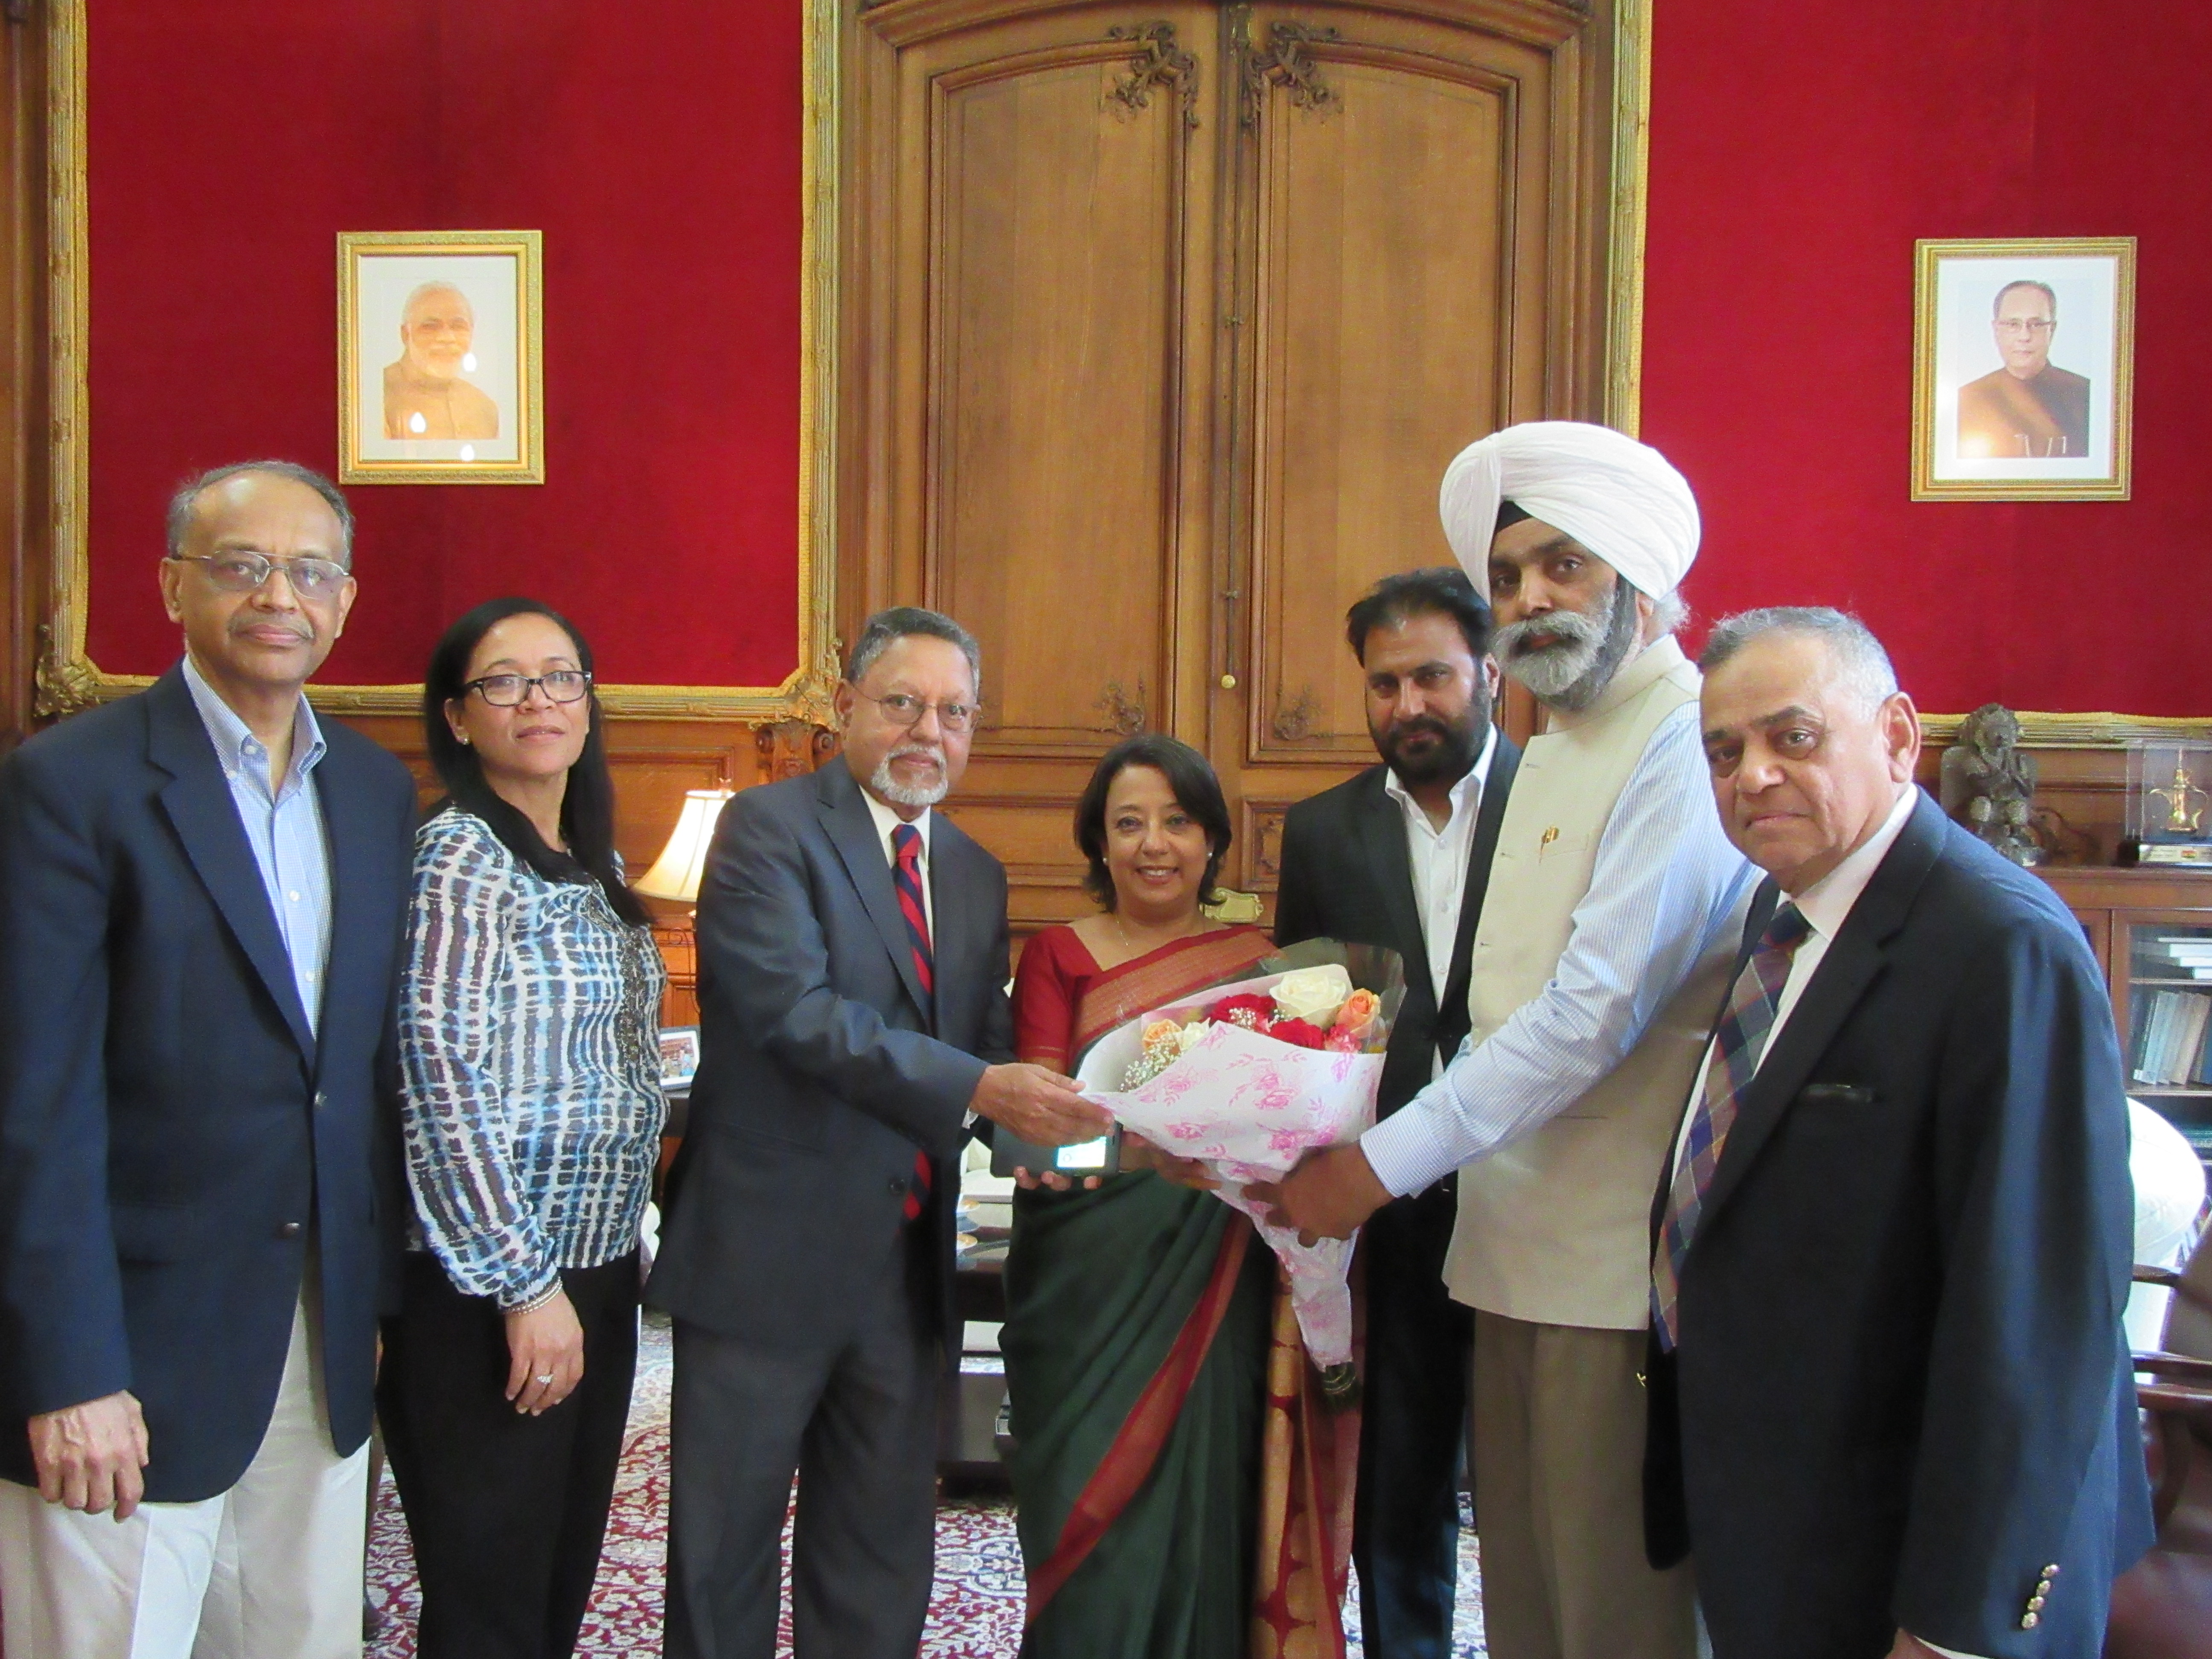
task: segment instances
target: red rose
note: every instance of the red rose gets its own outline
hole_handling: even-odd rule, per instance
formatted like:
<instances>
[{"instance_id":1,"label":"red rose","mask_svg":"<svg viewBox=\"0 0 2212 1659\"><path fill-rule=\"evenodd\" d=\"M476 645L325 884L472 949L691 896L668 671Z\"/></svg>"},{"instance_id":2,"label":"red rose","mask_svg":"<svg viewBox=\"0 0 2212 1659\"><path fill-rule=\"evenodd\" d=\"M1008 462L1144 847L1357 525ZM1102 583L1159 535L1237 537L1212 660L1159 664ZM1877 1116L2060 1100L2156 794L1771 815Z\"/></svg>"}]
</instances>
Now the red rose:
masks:
<instances>
[{"instance_id":1,"label":"red rose","mask_svg":"<svg viewBox=\"0 0 2212 1659\"><path fill-rule=\"evenodd\" d=\"M1287 1018L1276 1020L1264 1028L1264 1034L1281 1042L1309 1049L1320 1050L1324 1045L1326 1034L1317 1026L1302 1019Z\"/></svg>"},{"instance_id":2,"label":"red rose","mask_svg":"<svg viewBox=\"0 0 2212 1659\"><path fill-rule=\"evenodd\" d=\"M1247 994L1224 999L1207 1010L1206 1018L1212 1023L1240 1024L1249 1029L1262 1029L1278 1012L1273 999L1262 994Z\"/></svg>"}]
</instances>

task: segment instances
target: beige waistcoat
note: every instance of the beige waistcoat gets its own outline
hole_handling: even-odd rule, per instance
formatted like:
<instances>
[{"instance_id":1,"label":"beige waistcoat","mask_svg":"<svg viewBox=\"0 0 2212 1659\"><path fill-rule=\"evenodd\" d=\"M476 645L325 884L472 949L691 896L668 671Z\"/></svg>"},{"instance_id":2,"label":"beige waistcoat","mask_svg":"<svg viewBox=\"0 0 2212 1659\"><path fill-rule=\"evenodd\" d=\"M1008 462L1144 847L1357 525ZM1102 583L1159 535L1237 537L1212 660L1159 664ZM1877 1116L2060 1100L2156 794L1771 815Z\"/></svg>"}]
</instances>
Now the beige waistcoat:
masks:
<instances>
[{"instance_id":1,"label":"beige waistcoat","mask_svg":"<svg viewBox=\"0 0 2212 1659\"><path fill-rule=\"evenodd\" d=\"M1726 929L1632 1050L1609 1074L1546 1125L1458 1172L1458 1217L1443 1279L1455 1299L1484 1310L1535 1323L1634 1330L1648 1322L1650 1274L1649 1210L1725 984L1735 941ZM1657 641L1627 664L1590 712L1528 743L1507 805L1475 942L1470 990L1471 1040L1480 1043L1550 982L1570 936L1572 912L1589 890L1601 833L1631 774L1665 717L1698 697L1700 677L1671 638Z\"/></svg>"}]
</instances>

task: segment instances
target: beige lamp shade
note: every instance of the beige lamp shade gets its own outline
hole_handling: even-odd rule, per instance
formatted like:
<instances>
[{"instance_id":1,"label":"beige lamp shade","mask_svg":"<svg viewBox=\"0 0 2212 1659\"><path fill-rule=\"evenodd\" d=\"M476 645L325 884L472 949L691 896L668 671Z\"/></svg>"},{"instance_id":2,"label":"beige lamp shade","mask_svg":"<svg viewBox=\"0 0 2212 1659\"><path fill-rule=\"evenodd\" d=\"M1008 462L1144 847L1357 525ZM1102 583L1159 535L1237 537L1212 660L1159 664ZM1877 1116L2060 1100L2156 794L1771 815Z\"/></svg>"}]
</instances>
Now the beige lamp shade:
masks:
<instances>
[{"instance_id":1,"label":"beige lamp shade","mask_svg":"<svg viewBox=\"0 0 2212 1659\"><path fill-rule=\"evenodd\" d=\"M647 872L632 885L636 892L655 898L696 902L704 865L720 812L735 792L726 789L688 790L678 823L661 854Z\"/></svg>"}]
</instances>

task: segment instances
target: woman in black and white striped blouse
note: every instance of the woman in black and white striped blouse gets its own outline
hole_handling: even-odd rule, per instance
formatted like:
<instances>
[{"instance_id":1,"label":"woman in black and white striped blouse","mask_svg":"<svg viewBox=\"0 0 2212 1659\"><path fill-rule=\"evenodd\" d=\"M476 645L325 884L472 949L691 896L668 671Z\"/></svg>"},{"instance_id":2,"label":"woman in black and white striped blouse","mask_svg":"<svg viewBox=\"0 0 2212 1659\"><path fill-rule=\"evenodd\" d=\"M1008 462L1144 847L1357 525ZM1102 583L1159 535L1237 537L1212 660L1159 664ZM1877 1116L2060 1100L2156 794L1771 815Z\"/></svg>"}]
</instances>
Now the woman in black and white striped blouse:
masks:
<instances>
[{"instance_id":1,"label":"woman in black and white striped blouse","mask_svg":"<svg viewBox=\"0 0 2212 1659\"><path fill-rule=\"evenodd\" d=\"M627 887L612 842L612 797L586 644L568 622L532 601L503 599L478 606L453 625L432 654L423 693L426 738L447 797L417 833L410 957L400 1019L405 1148L416 1215L400 1316L387 1322L379 1407L423 1585L418 1650L424 1659L528 1659L573 1652L604 1537L635 1362L639 1235L662 1126L657 1036L664 973L644 908Z\"/></svg>"}]
</instances>

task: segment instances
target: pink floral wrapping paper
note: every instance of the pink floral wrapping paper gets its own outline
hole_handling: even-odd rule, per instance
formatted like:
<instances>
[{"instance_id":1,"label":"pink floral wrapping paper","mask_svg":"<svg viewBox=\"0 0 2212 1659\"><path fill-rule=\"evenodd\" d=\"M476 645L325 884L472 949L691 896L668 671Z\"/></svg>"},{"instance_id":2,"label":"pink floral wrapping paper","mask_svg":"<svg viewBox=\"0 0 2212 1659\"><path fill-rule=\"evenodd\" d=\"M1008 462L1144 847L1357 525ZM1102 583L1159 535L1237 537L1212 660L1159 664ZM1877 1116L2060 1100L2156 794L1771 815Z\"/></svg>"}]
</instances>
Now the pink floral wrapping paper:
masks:
<instances>
[{"instance_id":1,"label":"pink floral wrapping paper","mask_svg":"<svg viewBox=\"0 0 2212 1659\"><path fill-rule=\"evenodd\" d=\"M1241 1195L1246 1182L1276 1180L1294 1167L1307 1150L1352 1141L1372 1124L1384 1054L1304 1049L1234 1024L1215 1024L1167 1069L1132 1091L1101 1086L1124 1074L1147 1016L1101 1038L1080 1069L1087 1091L1123 1125L1167 1151L1205 1163L1223 1183L1216 1195L1249 1217L1289 1272L1292 1304L1312 1362L1324 1369L1352 1358L1352 1320L1347 1272L1356 1238L1300 1245L1295 1231L1270 1224Z\"/></svg>"}]
</instances>

